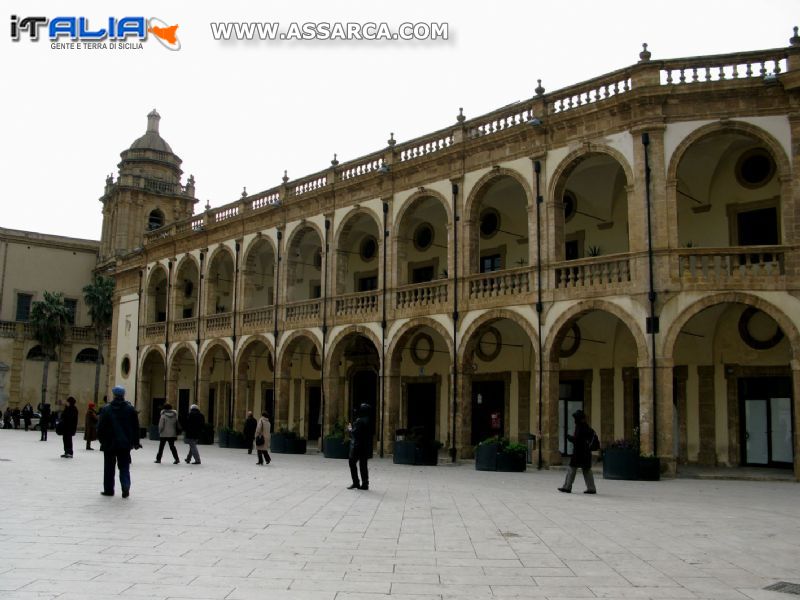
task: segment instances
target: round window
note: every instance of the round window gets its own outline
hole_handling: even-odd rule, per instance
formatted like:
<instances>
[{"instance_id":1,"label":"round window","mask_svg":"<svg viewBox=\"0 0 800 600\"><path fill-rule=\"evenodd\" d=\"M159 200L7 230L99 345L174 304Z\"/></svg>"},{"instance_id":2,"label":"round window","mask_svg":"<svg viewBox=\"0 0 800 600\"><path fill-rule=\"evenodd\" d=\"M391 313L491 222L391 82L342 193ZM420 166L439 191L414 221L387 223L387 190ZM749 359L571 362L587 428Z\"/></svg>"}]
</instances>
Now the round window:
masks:
<instances>
[{"instance_id":1,"label":"round window","mask_svg":"<svg viewBox=\"0 0 800 600\"><path fill-rule=\"evenodd\" d=\"M374 236L367 236L362 240L360 248L360 256L363 261L368 262L372 260L376 257L378 248L377 241Z\"/></svg>"},{"instance_id":2,"label":"round window","mask_svg":"<svg viewBox=\"0 0 800 600\"><path fill-rule=\"evenodd\" d=\"M420 331L412 340L410 346L410 354L414 363L422 367L431 361L434 351L433 338L428 334Z\"/></svg>"},{"instance_id":3,"label":"round window","mask_svg":"<svg viewBox=\"0 0 800 600\"><path fill-rule=\"evenodd\" d=\"M559 353L560 358L566 358L570 357L576 353L581 343L581 331L576 321L571 326L569 331L564 338Z\"/></svg>"},{"instance_id":4,"label":"round window","mask_svg":"<svg viewBox=\"0 0 800 600\"><path fill-rule=\"evenodd\" d=\"M126 355L121 362L120 368L122 376L126 378L128 377L130 373L131 363L130 358Z\"/></svg>"},{"instance_id":5,"label":"round window","mask_svg":"<svg viewBox=\"0 0 800 600\"><path fill-rule=\"evenodd\" d=\"M431 225L427 223L421 223L416 229L413 236L414 245L417 250L422 251L427 250L433 244L434 238L434 231Z\"/></svg>"},{"instance_id":6,"label":"round window","mask_svg":"<svg viewBox=\"0 0 800 600\"><path fill-rule=\"evenodd\" d=\"M500 223L500 215L498 211L492 208L490 208L483 211L480 216L480 229L481 237L486 238L492 237L499 231Z\"/></svg>"},{"instance_id":7,"label":"round window","mask_svg":"<svg viewBox=\"0 0 800 600\"><path fill-rule=\"evenodd\" d=\"M310 362L312 367L317 371L321 370L321 365L317 348L313 346L310 355Z\"/></svg>"},{"instance_id":8,"label":"round window","mask_svg":"<svg viewBox=\"0 0 800 600\"><path fill-rule=\"evenodd\" d=\"M569 221L573 218L576 213L577 209L577 200L574 194L570 191L566 191L563 196L562 202L564 211L564 218L565 222Z\"/></svg>"},{"instance_id":9,"label":"round window","mask_svg":"<svg viewBox=\"0 0 800 600\"><path fill-rule=\"evenodd\" d=\"M499 356L502 348L502 337L499 331L495 327L487 326L479 337L475 352L480 359L486 362L490 362Z\"/></svg>"},{"instance_id":10,"label":"round window","mask_svg":"<svg viewBox=\"0 0 800 600\"><path fill-rule=\"evenodd\" d=\"M752 188L756 188L764 186L772 179L776 168L775 163L770 153L765 148L754 148L743 153L739 159L736 166L736 173L737 179L743 187Z\"/></svg>"},{"instance_id":11,"label":"round window","mask_svg":"<svg viewBox=\"0 0 800 600\"><path fill-rule=\"evenodd\" d=\"M742 313L739 320L738 325L740 336L745 343L752 348L758 350L766 350L774 347L783 339L784 335L778 324L767 314L753 307L747 307Z\"/></svg>"}]
</instances>

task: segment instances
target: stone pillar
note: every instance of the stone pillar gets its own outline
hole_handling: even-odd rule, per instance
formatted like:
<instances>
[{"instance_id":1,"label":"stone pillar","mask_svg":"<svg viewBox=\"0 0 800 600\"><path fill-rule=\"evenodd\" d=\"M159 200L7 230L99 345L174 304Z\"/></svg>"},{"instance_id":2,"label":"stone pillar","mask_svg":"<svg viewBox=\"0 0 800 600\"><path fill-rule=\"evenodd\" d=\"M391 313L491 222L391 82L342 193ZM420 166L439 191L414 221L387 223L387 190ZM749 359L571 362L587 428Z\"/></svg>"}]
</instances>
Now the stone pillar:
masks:
<instances>
[{"instance_id":1,"label":"stone pillar","mask_svg":"<svg viewBox=\"0 0 800 600\"><path fill-rule=\"evenodd\" d=\"M654 386L653 370L649 361L645 363L638 364L639 382L639 430L640 452L645 455L655 454L655 441L653 433L653 426L656 416L654 413L653 392Z\"/></svg>"},{"instance_id":2,"label":"stone pillar","mask_svg":"<svg viewBox=\"0 0 800 600\"><path fill-rule=\"evenodd\" d=\"M678 416L678 433L679 434L677 464L686 464L688 460L687 405L687 389L688 367L684 366L677 366L673 368L673 395L675 408Z\"/></svg>"},{"instance_id":3,"label":"stone pillar","mask_svg":"<svg viewBox=\"0 0 800 600\"><path fill-rule=\"evenodd\" d=\"M715 368L713 364L709 366L698 366L699 427L700 442L699 446L698 463L702 465L717 465L716 448L715 415L715 393L714 378Z\"/></svg>"},{"instance_id":4,"label":"stone pillar","mask_svg":"<svg viewBox=\"0 0 800 600\"><path fill-rule=\"evenodd\" d=\"M395 440L395 431L400 425L399 408L401 389L401 379L398 373L385 374L384 418L383 426L384 448L385 454L393 454L393 444Z\"/></svg>"},{"instance_id":5,"label":"stone pillar","mask_svg":"<svg viewBox=\"0 0 800 600\"><path fill-rule=\"evenodd\" d=\"M638 388L634 389L634 382L638 377L638 368L634 367L622 367L623 394L623 438L630 440L633 438L633 429L639 426L635 418L636 409L635 405L638 392Z\"/></svg>"},{"instance_id":6,"label":"stone pillar","mask_svg":"<svg viewBox=\"0 0 800 600\"><path fill-rule=\"evenodd\" d=\"M531 372L514 372L518 382L517 389L518 411L518 431L517 435L519 444L527 444L527 434L531 432L530 417L531 410L530 405L530 394Z\"/></svg>"},{"instance_id":7,"label":"stone pillar","mask_svg":"<svg viewBox=\"0 0 800 600\"><path fill-rule=\"evenodd\" d=\"M791 361L792 373L792 392L794 404L793 411L793 445L794 467L794 474L796 481L800 481L800 366L796 360Z\"/></svg>"},{"instance_id":8,"label":"stone pillar","mask_svg":"<svg viewBox=\"0 0 800 600\"><path fill-rule=\"evenodd\" d=\"M738 378L740 377L739 366L732 364L724 364L724 371L726 382L726 388L728 427L728 465L733 466L741 464L740 431Z\"/></svg>"},{"instance_id":9,"label":"stone pillar","mask_svg":"<svg viewBox=\"0 0 800 600\"><path fill-rule=\"evenodd\" d=\"M560 371L558 362L544 362L543 380L542 425L540 436L541 451L544 465L548 466L560 465L562 461L558 445L558 412L559 390L559 375Z\"/></svg>"},{"instance_id":10,"label":"stone pillar","mask_svg":"<svg viewBox=\"0 0 800 600\"><path fill-rule=\"evenodd\" d=\"M275 396L275 413L273 421L275 432L281 427L286 427L288 423L288 411L290 399L290 388L291 378L278 376L276 380L277 388L277 392Z\"/></svg>"},{"instance_id":11,"label":"stone pillar","mask_svg":"<svg viewBox=\"0 0 800 600\"><path fill-rule=\"evenodd\" d=\"M660 458L662 475L674 476L676 471L676 459L674 449L674 415L673 392L673 368L671 362L661 360L656 371L656 387L657 401L655 418L657 425L654 454Z\"/></svg>"},{"instance_id":12,"label":"stone pillar","mask_svg":"<svg viewBox=\"0 0 800 600\"><path fill-rule=\"evenodd\" d=\"M600 438L602 447L608 447L614 440L614 380L615 368L599 369L600 379Z\"/></svg>"}]
</instances>

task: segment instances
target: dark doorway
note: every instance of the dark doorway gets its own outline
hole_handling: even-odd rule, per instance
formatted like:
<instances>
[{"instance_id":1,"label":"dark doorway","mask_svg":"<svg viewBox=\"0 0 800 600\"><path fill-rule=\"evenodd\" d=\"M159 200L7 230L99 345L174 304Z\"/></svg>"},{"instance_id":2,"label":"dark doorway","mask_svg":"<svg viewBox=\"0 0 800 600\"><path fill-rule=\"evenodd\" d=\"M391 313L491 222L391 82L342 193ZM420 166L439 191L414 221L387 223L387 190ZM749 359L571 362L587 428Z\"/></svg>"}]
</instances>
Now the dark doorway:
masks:
<instances>
[{"instance_id":1,"label":"dark doorway","mask_svg":"<svg viewBox=\"0 0 800 600\"><path fill-rule=\"evenodd\" d=\"M584 409L584 382L582 378L575 380L561 380L559 383L559 415L558 419L559 427L559 449L562 455L567 456L571 456L573 452L573 443L568 441L566 436L572 434L574 429L574 420L571 415L576 411Z\"/></svg>"},{"instance_id":2,"label":"dark doorway","mask_svg":"<svg viewBox=\"0 0 800 600\"><path fill-rule=\"evenodd\" d=\"M319 439L321 435L321 425L320 421L321 413L321 387L316 385L308 387L308 430L307 439L311 441Z\"/></svg>"},{"instance_id":3,"label":"dark doorway","mask_svg":"<svg viewBox=\"0 0 800 600\"><path fill-rule=\"evenodd\" d=\"M212 386L209 387L208 404L208 412L206 420L212 427L215 427L215 423L216 393L216 388Z\"/></svg>"},{"instance_id":4,"label":"dark doorway","mask_svg":"<svg viewBox=\"0 0 800 600\"><path fill-rule=\"evenodd\" d=\"M270 431L274 432L274 395L274 390L271 388L265 388L263 391L262 405L261 412L267 412L270 423Z\"/></svg>"},{"instance_id":5,"label":"dark doorway","mask_svg":"<svg viewBox=\"0 0 800 600\"><path fill-rule=\"evenodd\" d=\"M738 245L742 246L757 245L775 245L779 244L777 210L775 207L771 207L737 213Z\"/></svg>"},{"instance_id":6,"label":"dark doorway","mask_svg":"<svg viewBox=\"0 0 800 600\"><path fill-rule=\"evenodd\" d=\"M471 444L475 445L484 440L493 436L503 436L505 429L505 383L501 381L472 381L472 429Z\"/></svg>"},{"instance_id":7,"label":"dark doorway","mask_svg":"<svg viewBox=\"0 0 800 600\"><path fill-rule=\"evenodd\" d=\"M406 417L407 427L413 433L420 432L425 440L434 440L436 433L436 383L407 383L407 412Z\"/></svg>"},{"instance_id":8,"label":"dark doorway","mask_svg":"<svg viewBox=\"0 0 800 600\"><path fill-rule=\"evenodd\" d=\"M190 403L191 396L190 395L191 389L178 389L178 407L179 423L185 423L185 420L188 414Z\"/></svg>"},{"instance_id":9,"label":"dark doorway","mask_svg":"<svg viewBox=\"0 0 800 600\"><path fill-rule=\"evenodd\" d=\"M353 420L355 417L352 413L355 413L361 404L368 404L370 407L370 418L371 432L374 438L376 428L376 424L378 389L378 377L375 371L370 369L357 371L352 377L351 381L351 416Z\"/></svg>"},{"instance_id":10,"label":"dark doorway","mask_svg":"<svg viewBox=\"0 0 800 600\"><path fill-rule=\"evenodd\" d=\"M227 427L232 428L234 419L234 408L233 401L232 388L228 386L227 391L227 396L226 400L227 410Z\"/></svg>"},{"instance_id":11,"label":"dark doorway","mask_svg":"<svg viewBox=\"0 0 800 600\"><path fill-rule=\"evenodd\" d=\"M151 403L151 424L158 425L160 418L160 414L166 401L166 398L152 398Z\"/></svg>"},{"instance_id":12,"label":"dark doorway","mask_svg":"<svg viewBox=\"0 0 800 600\"><path fill-rule=\"evenodd\" d=\"M741 461L744 465L791 468L793 464L793 413L790 377L754 377L738 379L740 410L740 442L742 454Z\"/></svg>"},{"instance_id":13,"label":"dark doorway","mask_svg":"<svg viewBox=\"0 0 800 600\"><path fill-rule=\"evenodd\" d=\"M423 267L419 267L412 270L412 279L411 283L414 284L428 282L432 281L434 278L434 270L433 266L425 266Z\"/></svg>"}]
</instances>

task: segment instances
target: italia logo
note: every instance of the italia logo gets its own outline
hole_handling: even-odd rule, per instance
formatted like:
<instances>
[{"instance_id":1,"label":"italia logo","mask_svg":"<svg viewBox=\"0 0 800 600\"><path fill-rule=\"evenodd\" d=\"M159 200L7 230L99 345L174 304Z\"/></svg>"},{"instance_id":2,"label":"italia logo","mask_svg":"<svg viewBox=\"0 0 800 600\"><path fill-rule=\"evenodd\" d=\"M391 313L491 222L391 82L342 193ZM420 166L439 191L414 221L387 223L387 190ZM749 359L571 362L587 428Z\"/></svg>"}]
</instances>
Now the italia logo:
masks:
<instances>
[{"instance_id":1,"label":"italia logo","mask_svg":"<svg viewBox=\"0 0 800 600\"><path fill-rule=\"evenodd\" d=\"M114 43L119 42L139 44L147 40L150 34L163 46L169 50L176 51L182 47L177 34L179 24L170 24L157 17L146 18L141 16L110 17L98 22L90 22L88 17L60 16L50 18L42 16L26 17L11 15L10 29L11 39L16 42L26 38L31 41L39 41L41 32L45 32L50 42L57 42L66 39L76 42Z\"/></svg>"}]
</instances>

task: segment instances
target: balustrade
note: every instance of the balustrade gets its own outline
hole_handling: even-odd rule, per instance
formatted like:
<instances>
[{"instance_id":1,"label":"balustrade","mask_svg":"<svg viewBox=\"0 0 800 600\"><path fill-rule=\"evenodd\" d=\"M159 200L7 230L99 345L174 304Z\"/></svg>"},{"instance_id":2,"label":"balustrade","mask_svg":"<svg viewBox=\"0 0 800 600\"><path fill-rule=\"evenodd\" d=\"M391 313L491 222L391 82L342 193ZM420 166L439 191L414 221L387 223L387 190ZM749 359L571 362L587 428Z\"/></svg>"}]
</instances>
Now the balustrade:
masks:
<instances>
[{"instance_id":1,"label":"balustrade","mask_svg":"<svg viewBox=\"0 0 800 600\"><path fill-rule=\"evenodd\" d=\"M467 286L467 297L471 300L526 294L531 291L531 276L529 268L492 272L469 276L465 279Z\"/></svg>"},{"instance_id":2,"label":"balustrade","mask_svg":"<svg viewBox=\"0 0 800 600\"><path fill-rule=\"evenodd\" d=\"M785 276L785 248L772 246L751 247L687 249L678 251L678 262L679 276L685 281L695 283L740 283L746 279L771 279L778 283Z\"/></svg>"},{"instance_id":3,"label":"balustrade","mask_svg":"<svg viewBox=\"0 0 800 600\"><path fill-rule=\"evenodd\" d=\"M628 256L617 258L590 258L564 262L554 266L554 284L556 289L577 288L607 288L631 282L630 262Z\"/></svg>"},{"instance_id":4,"label":"balustrade","mask_svg":"<svg viewBox=\"0 0 800 600\"><path fill-rule=\"evenodd\" d=\"M338 316L356 316L375 315L378 310L379 291L369 291L335 297L335 314Z\"/></svg>"},{"instance_id":5,"label":"balustrade","mask_svg":"<svg viewBox=\"0 0 800 600\"><path fill-rule=\"evenodd\" d=\"M296 322L310 320L316 320L320 319L321 313L320 314L321 301L318 299L310 300L291 303L286 305L286 322Z\"/></svg>"},{"instance_id":6,"label":"balustrade","mask_svg":"<svg viewBox=\"0 0 800 600\"><path fill-rule=\"evenodd\" d=\"M409 285L398 288L396 292L396 305L398 309L415 308L440 305L446 303L448 299L448 283L445 281Z\"/></svg>"}]
</instances>

